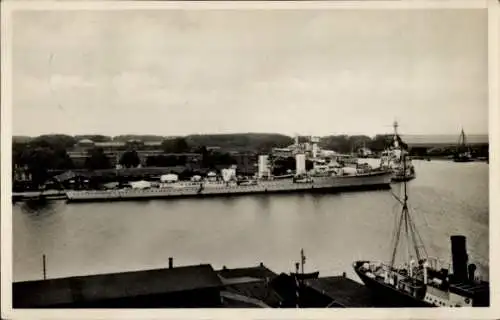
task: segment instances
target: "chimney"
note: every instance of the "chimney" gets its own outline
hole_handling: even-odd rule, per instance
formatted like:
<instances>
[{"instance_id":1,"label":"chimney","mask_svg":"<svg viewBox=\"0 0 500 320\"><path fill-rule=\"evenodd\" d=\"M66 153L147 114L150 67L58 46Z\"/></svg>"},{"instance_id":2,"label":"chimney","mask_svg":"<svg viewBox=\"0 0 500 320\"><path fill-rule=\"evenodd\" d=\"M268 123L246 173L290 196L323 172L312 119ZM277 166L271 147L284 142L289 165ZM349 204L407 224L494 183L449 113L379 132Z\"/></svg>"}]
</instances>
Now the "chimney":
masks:
<instances>
[{"instance_id":1,"label":"chimney","mask_svg":"<svg viewBox=\"0 0 500 320\"><path fill-rule=\"evenodd\" d=\"M173 267L173 258L171 257L169 257L169 269L172 269Z\"/></svg>"},{"instance_id":2,"label":"chimney","mask_svg":"<svg viewBox=\"0 0 500 320\"><path fill-rule=\"evenodd\" d=\"M466 248L466 237L461 235L451 236L451 248L452 252L453 272L453 278L459 281L467 281L468 277L467 270L467 266L468 258Z\"/></svg>"},{"instance_id":3,"label":"chimney","mask_svg":"<svg viewBox=\"0 0 500 320\"><path fill-rule=\"evenodd\" d=\"M427 285L428 283L428 263L427 261L423 261L422 265L424 274L424 284Z\"/></svg>"},{"instance_id":4,"label":"chimney","mask_svg":"<svg viewBox=\"0 0 500 320\"><path fill-rule=\"evenodd\" d=\"M470 282L474 282L475 280L475 275L476 265L474 264L469 264L468 267L468 278Z\"/></svg>"}]
</instances>

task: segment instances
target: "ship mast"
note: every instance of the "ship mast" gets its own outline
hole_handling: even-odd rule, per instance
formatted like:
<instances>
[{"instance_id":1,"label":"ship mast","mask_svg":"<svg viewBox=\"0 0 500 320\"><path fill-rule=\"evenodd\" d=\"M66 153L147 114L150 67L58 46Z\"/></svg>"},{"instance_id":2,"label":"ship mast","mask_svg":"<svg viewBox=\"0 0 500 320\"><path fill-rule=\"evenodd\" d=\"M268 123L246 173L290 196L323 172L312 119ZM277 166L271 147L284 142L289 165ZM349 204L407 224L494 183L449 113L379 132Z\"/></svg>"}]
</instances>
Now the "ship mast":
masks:
<instances>
[{"instance_id":1,"label":"ship mast","mask_svg":"<svg viewBox=\"0 0 500 320\"><path fill-rule=\"evenodd\" d=\"M303 275L304 273L304 267L306 260L306 258L304 254L304 250L302 248L300 253L301 255L301 269Z\"/></svg>"},{"instance_id":2,"label":"ship mast","mask_svg":"<svg viewBox=\"0 0 500 320\"><path fill-rule=\"evenodd\" d=\"M457 150L459 152L463 152L460 150L465 150L469 151L467 146L466 137L463 127L462 126L461 133L459 139L458 147Z\"/></svg>"},{"instance_id":3,"label":"ship mast","mask_svg":"<svg viewBox=\"0 0 500 320\"><path fill-rule=\"evenodd\" d=\"M461 137L462 145L465 146L466 144L466 139L464 131L464 130L462 127L461 133Z\"/></svg>"},{"instance_id":4,"label":"ship mast","mask_svg":"<svg viewBox=\"0 0 500 320\"><path fill-rule=\"evenodd\" d=\"M394 121L393 125L394 131L394 147L398 148L399 147L399 143L398 126L399 126L397 121Z\"/></svg>"},{"instance_id":5,"label":"ship mast","mask_svg":"<svg viewBox=\"0 0 500 320\"><path fill-rule=\"evenodd\" d=\"M416 229L410 215L408 207L408 195L406 173L406 157L404 153L404 148L401 148L403 165L403 199L398 199L402 205L402 209L397 224L398 225L395 236L395 240L390 263L390 267L393 268L402 231L404 230L407 248L407 262L410 263L412 256L412 248L418 261L422 260L419 248L418 241L422 242L421 238ZM397 130L398 124L394 121L395 139L397 139Z\"/></svg>"}]
</instances>

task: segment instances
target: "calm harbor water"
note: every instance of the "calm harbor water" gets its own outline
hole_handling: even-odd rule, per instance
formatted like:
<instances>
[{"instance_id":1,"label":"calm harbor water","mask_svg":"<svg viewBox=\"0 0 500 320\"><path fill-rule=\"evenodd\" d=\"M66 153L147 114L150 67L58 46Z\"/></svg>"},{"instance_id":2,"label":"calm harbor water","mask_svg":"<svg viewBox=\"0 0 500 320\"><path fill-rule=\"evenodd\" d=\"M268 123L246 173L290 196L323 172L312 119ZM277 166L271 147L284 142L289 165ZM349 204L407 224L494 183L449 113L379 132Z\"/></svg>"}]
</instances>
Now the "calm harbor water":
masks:
<instances>
[{"instance_id":1,"label":"calm harbor water","mask_svg":"<svg viewBox=\"0 0 500 320\"><path fill-rule=\"evenodd\" d=\"M389 190L317 195L267 195L204 199L156 200L142 202L67 204L62 201L52 202L42 208L20 203L13 205L13 275L15 281L42 279L42 254L47 256L47 274L49 278L156 268L168 266L168 257L174 257L174 265L210 263L217 269L225 265L230 268L258 265L261 261L275 272L292 271L303 247L307 256L306 271L319 270L321 275L336 275L345 271L352 279L356 279L350 263L359 258L389 260L395 217L401 209ZM466 236L470 260L476 263L483 278L488 278L489 245L488 238L489 222L488 165L484 163L456 163L445 161L414 161L417 178L408 184L411 211L429 254L451 262L449 235L462 234ZM393 191L399 194L401 185L394 184Z\"/></svg>"}]
</instances>

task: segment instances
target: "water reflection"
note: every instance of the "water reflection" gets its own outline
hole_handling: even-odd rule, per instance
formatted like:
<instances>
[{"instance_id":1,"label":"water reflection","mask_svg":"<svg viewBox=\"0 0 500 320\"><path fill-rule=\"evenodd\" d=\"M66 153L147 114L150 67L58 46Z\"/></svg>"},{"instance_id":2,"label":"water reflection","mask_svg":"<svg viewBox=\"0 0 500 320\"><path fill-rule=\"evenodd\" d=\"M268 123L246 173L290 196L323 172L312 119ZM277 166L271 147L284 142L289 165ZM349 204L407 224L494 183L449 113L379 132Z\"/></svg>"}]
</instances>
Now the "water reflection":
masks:
<instances>
[{"instance_id":1,"label":"water reflection","mask_svg":"<svg viewBox=\"0 0 500 320\"><path fill-rule=\"evenodd\" d=\"M266 195L259 195L255 198L258 206L259 210L267 216L270 214L271 209L271 205L270 198Z\"/></svg>"},{"instance_id":2,"label":"water reflection","mask_svg":"<svg viewBox=\"0 0 500 320\"><path fill-rule=\"evenodd\" d=\"M24 202L20 204L21 212L31 215L38 216L45 216L53 214L56 212L55 208L57 203L44 199L38 200L31 200Z\"/></svg>"}]
</instances>

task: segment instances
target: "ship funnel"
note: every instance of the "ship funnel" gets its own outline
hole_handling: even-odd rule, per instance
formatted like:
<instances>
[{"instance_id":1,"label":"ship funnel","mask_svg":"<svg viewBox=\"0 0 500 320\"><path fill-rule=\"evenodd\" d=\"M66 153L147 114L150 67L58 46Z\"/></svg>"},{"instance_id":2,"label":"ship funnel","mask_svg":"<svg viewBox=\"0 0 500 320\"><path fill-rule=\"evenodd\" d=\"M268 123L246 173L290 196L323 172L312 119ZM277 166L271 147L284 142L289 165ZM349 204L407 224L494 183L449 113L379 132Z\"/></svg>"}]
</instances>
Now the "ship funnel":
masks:
<instances>
[{"instance_id":1,"label":"ship funnel","mask_svg":"<svg viewBox=\"0 0 500 320\"><path fill-rule=\"evenodd\" d=\"M305 156L304 154L296 154L296 174L299 175L304 174L306 173Z\"/></svg>"},{"instance_id":2,"label":"ship funnel","mask_svg":"<svg viewBox=\"0 0 500 320\"><path fill-rule=\"evenodd\" d=\"M476 265L474 264L469 264L468 267L468 273L469 281L474 282L475 280L475 275Z\"/></svg>"},{"instance_id":3,"label":"ship funnel","mask_svg":"<svg viewBox=\"0 0 500 320\"><path fill-rule=\"evenodd\" d=\"M428 269L429 265L427 261L425 261L427 260L423 261L422 265L424 274L424 283L427 284L428 282Z\"/></svg>"},{"instance_id":4,"label":"ship funnel","mask_svg":"<svg viewBox=\"0 0 500 320\"><path fill-rule=\"evenodd\" d=\"M465 281L468 279L467 268L468 257L466 249L466 237L461 235L451 236L451 244L453 268L453 276L456 280L461 281Z\"/></svg>"}]
</instances>

